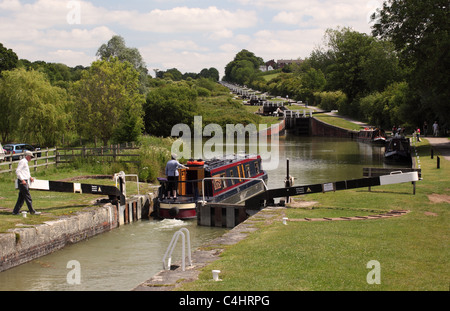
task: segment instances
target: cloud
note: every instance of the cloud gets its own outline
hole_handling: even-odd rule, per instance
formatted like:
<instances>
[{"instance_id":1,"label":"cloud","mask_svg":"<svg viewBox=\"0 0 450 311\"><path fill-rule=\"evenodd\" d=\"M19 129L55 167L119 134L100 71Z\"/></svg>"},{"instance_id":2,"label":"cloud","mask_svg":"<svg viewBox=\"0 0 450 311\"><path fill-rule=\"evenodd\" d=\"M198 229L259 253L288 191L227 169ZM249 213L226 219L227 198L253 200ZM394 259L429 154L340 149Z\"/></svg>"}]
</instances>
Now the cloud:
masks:
<instances>
[{"instance_id":1,"label":"cloud","mask_svg":"<svg viewBox=\"0 0 450 311\"><path fill-rule=\"evenodd\" d=\"M126 14L133 18L127 18L123 16L119 17L117 22L124 24L126 22L127 27L136 30L163 33L208 32L217 33L226 30L243 28L247 28L253 26L257 23L257 17L255 13L241 10L231 11L222 9L212 6L207 8L199 8L177 7L167 10L156 9L147 13L129 12L122 12L122 15Z\"/></svg>"},{"instance_id":2,"label":"cloud","mask_svg":"<svg viewBox=\"0 0 450 311\"><path fill-rule=\"evenodd\" d=\"M188 51L205 52L209 50L208 48L200 46L198 44L191 40L170 40L172 41L168 41L158 42L157 47L162 51L167 52Z\"/></svg>"},{"instance_id":3,"label":"cloud","mask_svg":"<svg viewBox=\"0 0 450 311\"><path fill-rule=\"evenodd\" d=\"M204 68L209 68L214 67L222 74L227 63L232 60L237 52L236 49L225 49L213 50L203 47L198 47L192 46L192 49L182 49L181 45L174 45L173 42L165 42L163 41L156 44L150 44L139 49L142 55L145 60L150 73L153 74L153 69L164 70L176 68L182 72L199 72Z\"/></svg>"},{"instance_id":4,"label":"cloud","mask_svg":"<svg viewBox=\"0 0 450 311\"><path fill-rule=\"evenodd\" d=\"M96 60L96 58L88 55L84 52L75 51L71 50L66 50L58 49L58 50L51 52L49 52L49 54L54 60L54 62L57 62L66 64L67 66L74 67L81 64L89 64Z\"/></svg>"},{"instance_id":5,"label":"cloud","mask_svg":"<svg viewBox=\"0 0 450 311\"><path fill-rule=\"evenodd\" d=\"M235 0L223 2L207 2L195 1L196 7L192 7L192 1L179 0L132 1L129 6L124 2L85 0L81 1L59 0L0 0L0 42L12 49L22 58L32 60L58 61L68 64L76 62L86 66L90 64L98 48L116 34L123 36L128 46L138 48L152 73L152 68L163 70L176 67L183 72L198 72L204 68L216 67L221 72L227 63L242 49L247 49L266 60L273 59L307 57L313 49L322 39L326 28L335 28L339 26L351 26L357 31L369 32L368 15L381 5L382 0L301 0Z\"/></svg>"},{"instance_id":6,"label":"cloud","mask_svg":"<svg viewBox=\"0 0 450 311\"><path fill-rule=\"evenodd\" d=\"M91 48L98 47L104 42L110 39L115 33L107 27L102 26L91 29L81 29L77 28L69 31L63 30L58 30L52 29L42 32L42 38L38 41L40 41L40 45L50 47L66 49L67 48Z\"/></svg>"},{"instance_id":7,"label":"cloud","mask_svg":"<svg viewBox=\"0 0 450 311\"><path fill-rule=\"evenodd\" d=\"M382 0L372 0L363 1L347 0L339 0L341 1L327 0L320 1L314 0L282 0L278 1L272 0L235 0L243 4L271 9L278 13L273 17L272 21L278 23L298 26L302 28L319 28L323 29L330 28L335 28L338 26L350 26L358 31L366 32L370 32L369 17L377 8L382 7Z\"/></svg>"},{"instance_id":8,"label":"cloud","mask_svg":"<svg viewBox=\"0 0 450 311\"><path fill-rule=\"evenodd\" d=\"M277 31L265 30L257 32L252 38L252 39L248 44L248 49L265 60L274 59L281 59L285 58L292 59L303 58L308 57L310 53L319 42L323 35L323 31L318 29L308 30L296 29L298 30L285 30Z\"/></svg>"}]
</instances>

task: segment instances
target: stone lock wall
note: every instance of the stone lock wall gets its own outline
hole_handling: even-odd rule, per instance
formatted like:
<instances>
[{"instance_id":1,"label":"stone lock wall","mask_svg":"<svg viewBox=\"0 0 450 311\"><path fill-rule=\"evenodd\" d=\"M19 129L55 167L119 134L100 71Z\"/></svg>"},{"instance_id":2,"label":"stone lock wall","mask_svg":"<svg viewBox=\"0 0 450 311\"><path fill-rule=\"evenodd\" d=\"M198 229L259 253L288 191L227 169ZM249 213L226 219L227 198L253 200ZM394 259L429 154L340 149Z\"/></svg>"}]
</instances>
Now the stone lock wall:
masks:
<instances>
[{"instance_id":1,"label":"stone lock wall","mask_svg":"<svg viewBox=\"0 0 450 311\"><path fill-rule=\"evenodd\" d=\"M7 233L0 233L0 272L43 256L49 254L66 246L86 239L101 233L103 233L123 225L143 218L147 218L149 214L149 205L151 205L151 196L145 195L131 197L124 206L119 206L108 204L98 207L94 207L88 211L81 212L76 215L61 218L54 221L49 221L39 225L16 228Z\"/></svg>"}]
</instances>

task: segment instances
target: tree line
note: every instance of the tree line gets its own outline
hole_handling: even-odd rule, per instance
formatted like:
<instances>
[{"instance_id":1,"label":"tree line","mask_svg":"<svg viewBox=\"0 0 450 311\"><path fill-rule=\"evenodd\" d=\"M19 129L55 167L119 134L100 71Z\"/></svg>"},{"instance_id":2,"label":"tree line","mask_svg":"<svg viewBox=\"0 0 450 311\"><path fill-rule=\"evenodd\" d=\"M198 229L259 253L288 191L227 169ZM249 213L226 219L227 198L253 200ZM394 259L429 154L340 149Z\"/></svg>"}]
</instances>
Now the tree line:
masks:
<instances>
[{"instance_id":1,"label":"tree line","mask_svg":"<svg viewBox=\"0 0 450 311\"><path fill-rule=\"evenodd\" d=\"M426 122L431 123L437 120L442 127L448 127L450 118L449 99L449 31L449 14L448 1L389 0L371 17L374 23L371 35L355 31L349 27L326 30L323 44L313 50L309 56L299 64L292 64L284 68L281 73L274 78L267 81L259 70L259 66L264 64L263 59L246 50L242 50L226 67L224 80L248 86L271 94L290 98L317 105L327 110L336 109L342 114L370 122L371 124L385 128L401 125L411 129L421 127Z\"/></svg>"},{"instance_id":2,"label":"tree line","mask_svg":"<svg viewBox=\"0 0 450 311\"><path fill-rule=\"evenodd\" d=\"M358 118L384 128L399 125L412 128L420 126L426 121L430 124L435 120L445 127L450 119L448 78L449 72L448 1L387 0L374 16L373 33L369 35L346 28L329 29L325 32L323 45L317 48L300 64L292 64L284 68L275 78L267 80L259 69L264 60L248 50L242 50L226 65L223 80L247 85L255 89L317 105L327 110L336 109L342 114ZM0 44L0 138L2 143L20 141L47 146L59 144L72 145L89 142L116 143L136 140L143 133L167 137L173 125L180 123L192 125L194 115L201 113L205 98L214 106L223 105L230 114L223 113L223 120L239 107L226 96L227 90L218 84L218 71L214 68L204 68L199 74L189 73L183 74L175 68L156 72L156 78L151 77L137 48L127 47L122 37L114 36L98 48L97 59L88 67L79 66L71 68L63 64L32 62L18 58L15 52ZM249 120L246 115L237 117L243 124Z\"/></svg>"},{"instance_id":3,"label":"tree line","mask_svg":"<svg viewBox=\"0 0 450 311\"><path fill-rule=\"evenodd\" d=\"M109 142L118 143L137 140L140 135L145 132L153 135L170 136L166 126L162 126L166 121L169 126L185 121L182 114L190 116L194 114L195 105L191 104L197 97L210 96L217 84L218 72L215 68L203 69L199 74L175 75L175 70L167 70L161 78L152 78L148 73L144 62L138 50L126 46L123 37L113 36L108 42L100 46L97 52L98 59L88 67L79 66L72 68L62 64L48 63L41 61L31 62L24 59L19 59L15 52L0 44L0 139L2 143L22 141L43 146L53 146L57 144L76 144L99 141L105 145ZM172 106L165 103L172 100ZM165 102L161 97L168 98ZM180 80L184 83L174 83Z\"/></svg>"}]
</instances>

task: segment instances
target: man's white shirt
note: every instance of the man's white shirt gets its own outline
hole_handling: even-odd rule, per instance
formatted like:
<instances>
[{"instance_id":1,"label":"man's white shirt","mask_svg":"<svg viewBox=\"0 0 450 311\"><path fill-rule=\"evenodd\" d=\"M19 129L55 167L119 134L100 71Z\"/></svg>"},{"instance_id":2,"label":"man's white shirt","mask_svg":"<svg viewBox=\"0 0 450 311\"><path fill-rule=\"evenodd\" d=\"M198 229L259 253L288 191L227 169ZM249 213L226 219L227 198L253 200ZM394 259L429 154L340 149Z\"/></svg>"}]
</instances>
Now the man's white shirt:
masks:
<instances>
[{"instance_id":1,"label":"man's white shirt","mask_svg":"<svg viewBox=\"0 0 450 311\"><path fill-rule=\"evenodd\" d=\"M31 177L30 171L29 169L28 162L26 158L24 158L19 161L18 166L16 170L16 174L18 179L21 180L29 180Z\"/></svg>"}]
</instances>

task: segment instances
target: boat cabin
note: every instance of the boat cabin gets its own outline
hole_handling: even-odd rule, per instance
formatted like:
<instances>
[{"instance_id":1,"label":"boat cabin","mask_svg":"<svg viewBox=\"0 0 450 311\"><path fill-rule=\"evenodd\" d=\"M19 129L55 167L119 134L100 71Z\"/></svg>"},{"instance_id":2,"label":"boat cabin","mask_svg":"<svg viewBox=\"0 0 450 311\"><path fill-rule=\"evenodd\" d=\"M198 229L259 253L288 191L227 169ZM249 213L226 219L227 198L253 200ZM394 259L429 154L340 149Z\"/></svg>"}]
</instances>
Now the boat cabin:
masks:
<instances>
[{"instance_id":1,"label":"boat cabin","mask_svg":"<svg viewBox=\"0 0 450 311\"><path fill-rule=\"evenodd\" d=\"M233 188L245 182L250 178L256 178L264 174L261 168L261 158L248 156L239 160L236 156L230 159L224 158L205 161L199 160L195 161L191 160L186 163L187 169L179 169L178 195L192 197L196 198L203 195L203 189L202 180L205 179L204 184L205 197L213 197Z\"/></svg>"}]
</instances>

